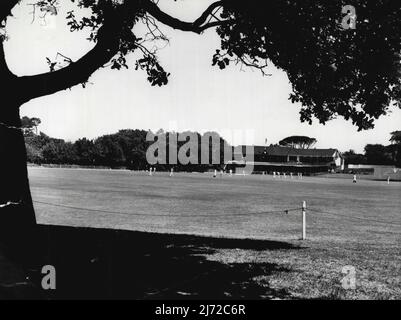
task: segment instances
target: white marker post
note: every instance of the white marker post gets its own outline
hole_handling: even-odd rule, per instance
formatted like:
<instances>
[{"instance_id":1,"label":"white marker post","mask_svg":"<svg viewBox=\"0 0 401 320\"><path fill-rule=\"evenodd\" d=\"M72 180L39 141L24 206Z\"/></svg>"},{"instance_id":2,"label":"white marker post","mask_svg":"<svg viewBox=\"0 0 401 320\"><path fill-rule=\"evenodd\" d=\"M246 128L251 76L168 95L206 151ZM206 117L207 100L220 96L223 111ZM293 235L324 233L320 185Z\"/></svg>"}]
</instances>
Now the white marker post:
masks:
<instances>
[{"instance_id":1,"label":"white marker post","mask_svg":"<svg viewBox=\"0 0 401 320\"><path fill-rule=\"evenodd\" d=\"M302 240L306 240L306 201L303 201L302 208Z\"/></svg>"}]
</instances>

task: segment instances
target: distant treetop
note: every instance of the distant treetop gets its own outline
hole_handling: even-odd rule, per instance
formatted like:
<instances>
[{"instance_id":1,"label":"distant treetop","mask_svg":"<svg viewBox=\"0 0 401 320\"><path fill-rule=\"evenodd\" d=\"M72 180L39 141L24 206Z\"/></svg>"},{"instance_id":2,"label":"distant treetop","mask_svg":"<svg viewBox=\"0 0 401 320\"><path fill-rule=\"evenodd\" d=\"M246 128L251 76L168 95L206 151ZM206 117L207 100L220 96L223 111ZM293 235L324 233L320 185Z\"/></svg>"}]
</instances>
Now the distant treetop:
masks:
<instances>
[{"instance_id":1,"label":"distant treetop","mask_svg":"<svg viewBox=\"0 0 401 320\"><path fill-rule=\"evenodd\" d=\"M284 140L279 141L279 145L283 146L296 148L301 149L308 149L312 147L316 144L317 140L315 138L311 138L306 136L289 136L289 137L282 139Z\"/></svg>"}]
</instances>

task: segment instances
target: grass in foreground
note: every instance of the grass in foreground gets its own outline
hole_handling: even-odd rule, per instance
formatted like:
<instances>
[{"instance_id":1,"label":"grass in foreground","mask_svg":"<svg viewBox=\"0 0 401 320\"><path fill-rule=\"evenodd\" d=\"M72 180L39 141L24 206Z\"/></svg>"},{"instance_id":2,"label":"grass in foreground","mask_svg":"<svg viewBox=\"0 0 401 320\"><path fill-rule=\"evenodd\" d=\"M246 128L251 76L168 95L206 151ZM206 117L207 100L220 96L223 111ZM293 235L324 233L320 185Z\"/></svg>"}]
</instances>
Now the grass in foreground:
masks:
<instances>
[{"instance_id":1,"label":"grass in foreground","mask_svg":"<svg viewBox=\"0 0 401 320\"><path fill-rule=\"evenodd\" d=\"M285 242L262 240L242 240L110 230L47 226L39 226L45 257L44 263L55 265L57 272L57 290L50 292L39 291L37 297L55 299L251 299L401 299L401 289L399 269L400 262L399 248L395 246L374 246L317 244L311 241L301 242L297 241ZM341 280L344 276L340 271L344 265L353 265L356 269L356 290L344 290L341 285ZM23 297L26 292L33 293L23 287L10 287L1 289L2 298ZM40 289L40 278L37 274L34 280L36 287ZM0 258L0 269L5 266Z\"/></svg>"}]
</instances>

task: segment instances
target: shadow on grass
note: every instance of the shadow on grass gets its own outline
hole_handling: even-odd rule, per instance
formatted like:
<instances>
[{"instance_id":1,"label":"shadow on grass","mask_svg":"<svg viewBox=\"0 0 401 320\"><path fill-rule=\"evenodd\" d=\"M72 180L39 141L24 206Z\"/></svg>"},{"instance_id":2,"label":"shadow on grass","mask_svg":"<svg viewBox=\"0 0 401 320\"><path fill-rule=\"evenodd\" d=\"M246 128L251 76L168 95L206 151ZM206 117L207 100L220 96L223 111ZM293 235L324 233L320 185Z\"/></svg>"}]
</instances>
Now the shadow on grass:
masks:
<instances>
[{"instance_id":1,"label":"shadow on grass","mask_svg":"<svg viewBox=\"0 0 401 320\"><path fill-rule=\"evenodd\" d=\"M39 226L40 237L45 248L44 264L54 265L57 273L57 289L53 291L41 291L42 297L50 299L252 299L291 298L284 290L276 291L268 287L259 285L253 278L259 276L286 271L276 264L264 263L232 263L228 264L207 260L207 256L220 249L270 250L285 249L293 250L299 248L283 242L252 240L237 240L178 235L157 234L137 232L52 226ZM32 279L36 286L40 287L41 276L38 272Z\"/></svg>"}]
</instances>

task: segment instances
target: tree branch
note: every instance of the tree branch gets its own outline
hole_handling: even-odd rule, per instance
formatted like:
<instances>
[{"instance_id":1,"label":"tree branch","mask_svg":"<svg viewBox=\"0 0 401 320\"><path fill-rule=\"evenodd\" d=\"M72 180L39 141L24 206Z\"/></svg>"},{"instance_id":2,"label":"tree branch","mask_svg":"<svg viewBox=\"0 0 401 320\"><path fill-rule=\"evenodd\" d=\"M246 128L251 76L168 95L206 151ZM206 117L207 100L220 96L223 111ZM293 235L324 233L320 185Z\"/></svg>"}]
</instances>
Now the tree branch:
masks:
<instances>
[{"instance_id":1,"label":"tree branch","mask_svg":"<svg viewBox=\"0 0 401 320\"><path fill-rule=\"evenodd\" d=\"M194 24L198 26L202 25L208 18L213 12L216 8L223 6L224 2L224 1L220 0L222 1L217 1L211 4L202 14L198 19L194 21Z\"/></svg>"},{"instance_id":2,"label":"tree branch","mask_svg":"<svg viewBox=\"0 0 401 320\"><path fill-rule=\"evenodd\" d=\"M199 34L205 30L209 28L221 25L227 23L227 21L216 21L203 25L214 10L224 4L224 0L217 1L213 3L204 11L200 17L193 22L186 22L173 17L160 10L160 9L155 3L150 0L146 0L143 4L144 9L151 15L160 22L171 27L182 31L186 31L193 32Z\"/></svg>"},{"instance_id":3,"label":"tree branch","mask_svg":"<svg viewBox=\"0 0 401 320\"><path fill-rule=\"evenodd\" d=\"M200 33L206 30L207 29L214 27L221 26L227 24L233 23L236 20L232 19L228 19L230 20L216 21L214 21L201 26L198 28L199 32Z\"/></svg>"},{"instance_id":4,"label":"tree branch","mask_svg":"<svg viewBox=\"0 0 401 320\"><path fill-rule=\"evenodd\" d=\"M105 65L119 51L119 45L118 28L114 25L111 27L104 25L98 30L98 40L95 46L86 54L78 60L59 70L36 75L19 77L18 80L22 90L20 91L23 95L22 99L22 103L26 102L34 98L52 94L65 89L70 88L78 84L86 82L91 75L98 69Z\"/></svg>"},{"instance_id":5,"label":"tree branch","mask_svg":"<svg viewBox=\"0 0 401 320\"><path fill-rule=\"evenodd\" d=\"M206 29L232 22L228 20L208 22L208 17L212 14L214 10L223 5L224 0L217 1L209 6L198 19L191 23L182 21L173 17L161 11L155 3L150 0L145 0L138 2L127 2L119 8L119 15L115 12L105 20L102 27L98 29L97 43L94 48L77 61L59 70L31 76L18 77L18 84L22 93L19 97L21 104L35 98L52 94L65 89L70 88L78 84L85 83L92 74L112 59L114 55L118 53L120 41L120 33L126 20L135 17L131 14L135 12L138 4L147 12L162 23L179 30L193 32L200 34Z\"/></svg>"}]
</instances>

